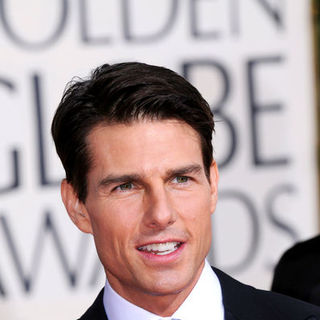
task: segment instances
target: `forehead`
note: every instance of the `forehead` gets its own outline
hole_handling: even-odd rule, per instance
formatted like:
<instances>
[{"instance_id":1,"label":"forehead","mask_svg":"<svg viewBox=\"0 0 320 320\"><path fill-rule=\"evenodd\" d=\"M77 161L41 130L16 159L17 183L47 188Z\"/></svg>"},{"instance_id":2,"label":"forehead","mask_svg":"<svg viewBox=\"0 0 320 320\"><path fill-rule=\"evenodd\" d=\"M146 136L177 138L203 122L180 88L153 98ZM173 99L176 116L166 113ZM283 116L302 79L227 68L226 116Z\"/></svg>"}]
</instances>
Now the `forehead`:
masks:
<instances>
[{"instance_id":1,"label":"forehead","mask_svg":"<svg viewBox=\"0 0 320 320\"><path fill-rule=\"evenodd\" d=\"M202 165L202 159L200 138L197 132L190 126L182 121L174 120L141 120L128 124L123 124L101 125L94 128L90 133L87 140L91 163L91 169L101 166L115 169L118 168L131 168L147 170L159 166L169 167L176 164L179 165L190 164L190 162L195 162Z\"/></svg>"}]
</instances>

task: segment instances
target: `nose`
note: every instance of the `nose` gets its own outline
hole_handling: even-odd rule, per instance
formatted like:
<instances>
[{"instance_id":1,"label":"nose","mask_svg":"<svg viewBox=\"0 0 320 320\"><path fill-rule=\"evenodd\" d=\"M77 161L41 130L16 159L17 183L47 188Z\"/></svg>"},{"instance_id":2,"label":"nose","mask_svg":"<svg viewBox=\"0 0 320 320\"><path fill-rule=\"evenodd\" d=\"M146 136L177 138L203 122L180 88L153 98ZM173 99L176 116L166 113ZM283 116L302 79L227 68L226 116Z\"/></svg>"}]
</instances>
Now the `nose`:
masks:
<instances>
[{"instance_id":1,"label":"nose","mask_svg":"<svg viewBox=\"0 0 320 320\"><path fill-rule=\"evenodd\" d=\"M168 192L164 187L159 188L155 189L149 191L145 198L145 208L144 217L145 223L148 228L157 229L164 229L173 224L176 220L177 215L169 196Z\"/></svg>"}]
</instances>

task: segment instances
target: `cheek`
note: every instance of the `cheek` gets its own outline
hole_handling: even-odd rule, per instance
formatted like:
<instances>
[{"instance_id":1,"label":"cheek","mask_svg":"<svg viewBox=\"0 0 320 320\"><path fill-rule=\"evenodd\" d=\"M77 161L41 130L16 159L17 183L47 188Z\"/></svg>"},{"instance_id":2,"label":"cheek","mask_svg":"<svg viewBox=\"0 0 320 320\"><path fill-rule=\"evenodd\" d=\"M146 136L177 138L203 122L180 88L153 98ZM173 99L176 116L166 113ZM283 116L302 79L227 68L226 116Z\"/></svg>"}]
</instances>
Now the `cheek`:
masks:
<instances>
[{"instance_id":1,"label":"cheek","mask_svg":"<svg viewBox=\"0 0 320 320\"><path fill-rule=\"evenodd\" d=\"M193 221L197 223L197 224L203 222L201 221L205 221L207 222L211 215L211 211L212 203L210 197L205 194L207 193L199 193L199 194L191 196L181 201L181 206L179 206L185 209L181 211L186 213L188 219Z\"/></svg>"},{"instance_id":2,"label":"cheek","mask_svg":"<svg viewBox=\"0 0 320 320\"><path fill-rule=\"evenodd\" d=\"M93 235L98 254L104 266L109 265L113 261L119 263L127 258L125 258L128 254L128 249L130 246L130 240L134 232L131 230L132 226L128 220L127 221L116 219L115 220L114 216L108 218L96 220L93 226Z\"/></svg>"},{"instance_id":3,"label":"cheek","mask_svg":"<svg viewBox=\"0 0 320 320\"><path fill-rule=\"evenodd\" d=\"M185 210L182 217L187 228L200 247L208 248L206 246L210 246L211 240L211 218L212 216L210 210L210 202L208 199L198 198L197 197L197 201L184 202Z\"/></svg>"},{"instance_id":4,"label":"cheek","mask_svg":"<svg viewBox=\"0 0 320 320\"><path fill-rule=\"evenodd\" d=\"M121 203L108 203L100 206L93 209L94 214L91 219L93 231L93 236L101 241L111 241L115 245L116 245L122 242L126 242L126 239L130 237L138 224L137 208L134 206Z\"/></svg>"}]
</instances>

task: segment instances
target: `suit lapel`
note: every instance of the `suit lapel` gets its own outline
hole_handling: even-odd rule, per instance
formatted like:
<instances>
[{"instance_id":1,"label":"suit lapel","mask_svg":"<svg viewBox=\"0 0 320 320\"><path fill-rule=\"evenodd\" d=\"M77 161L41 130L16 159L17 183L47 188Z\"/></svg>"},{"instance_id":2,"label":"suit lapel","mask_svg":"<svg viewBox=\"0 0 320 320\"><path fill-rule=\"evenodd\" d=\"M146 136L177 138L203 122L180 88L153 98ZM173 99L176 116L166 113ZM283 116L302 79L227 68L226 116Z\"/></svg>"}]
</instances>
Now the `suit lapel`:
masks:
<instances>
[{"instance_id":1,"label":"suit lapel","mask_svg":"<svg viewBox=\"0 0 320 320\"><path fill-rule=\"evenodd\" d=\"M241 283L217 269L213 268L214 271L219 279L222 291L223 301L225 312L225 320L264 320L303 319L313 320L317 319L312 314L319 314L319 310L315 310L314 306L306 304L282 295L273 294L269 292L261 290L258 290L252 287Z\"/></svg>"},{"instance_id":2,"label":"suit lapel","mask_svg":"<svg viewBox=\"0 0 320 320\"><path fill-rule=\"evenodd\" d=\"M237 320L230 311L225 309L224 320Z\"/></svg>"},{"instance_id":3,"label":"suit lapel","mask_svg":"<svg viewBox=\"0 0 320 320\"><path fill-rule=\"evenodd\" d=\"M225 320L239 320L248 319L245 317L243 317L243 308L245 308L248 306L244 306L242 302L239 301L236 297L239 293L238 285L237 281L228 276L218 269L212 267L216 275L218 276L221 287L222 293L223 301L225 316ZM243 299L240 300L246 301L246 291L242 291L240 295Z\"/></svg>"},{"instance_id":4,"label":"suit lapel","mask_svg":"<svg viewBox=\"0 0 320 320\"><path fill-rule=\"evenodd\" d=\"M103 302L103 297L104 289L102 289L94 302L91 306L86 312L79 320L108 320L104 307Z\"/></svg>"}]
</instances>

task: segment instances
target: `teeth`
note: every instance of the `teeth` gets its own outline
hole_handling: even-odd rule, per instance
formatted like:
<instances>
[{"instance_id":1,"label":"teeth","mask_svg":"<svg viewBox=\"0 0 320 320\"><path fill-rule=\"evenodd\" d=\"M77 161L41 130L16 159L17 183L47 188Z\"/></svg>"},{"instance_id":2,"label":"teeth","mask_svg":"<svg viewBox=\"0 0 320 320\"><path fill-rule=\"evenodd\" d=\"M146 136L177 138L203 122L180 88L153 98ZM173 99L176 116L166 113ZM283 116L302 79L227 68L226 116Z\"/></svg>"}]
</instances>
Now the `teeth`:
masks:
<instances>
[{"instance_id":1,"label":"teeth","mask_svg":"<svg viewBox=\"0 0 320 320\"><path fill-rule=\"evenodd\" d=\"M168 242L164 243L159 243L151 244L137 248L141 251L145 251L158 255L165 255L170 253L174 251L179 247L181 243L179 242Z\"/></svg>"}]
</instances>

